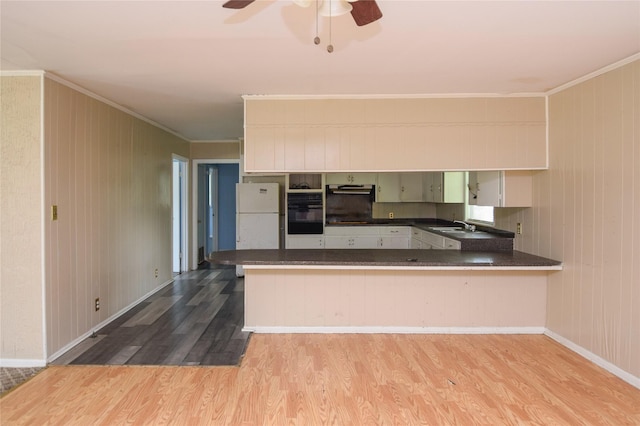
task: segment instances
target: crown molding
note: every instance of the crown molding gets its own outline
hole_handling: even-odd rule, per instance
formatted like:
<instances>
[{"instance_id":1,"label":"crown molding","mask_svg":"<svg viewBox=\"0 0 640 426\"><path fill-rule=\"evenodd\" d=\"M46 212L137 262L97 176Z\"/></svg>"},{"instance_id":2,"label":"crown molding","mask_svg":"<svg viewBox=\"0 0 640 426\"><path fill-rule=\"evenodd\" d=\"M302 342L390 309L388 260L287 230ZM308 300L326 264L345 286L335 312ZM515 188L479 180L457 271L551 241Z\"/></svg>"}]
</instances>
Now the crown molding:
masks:
<instances>
[{"instance_id":1,"label":"crown molding","mask_svg":"<svg viewBox=\"0 0 640 426\"><path fill-rule=\"evenodd\" d=\"M44 72L44 77L50 79L88 96L92 98L108 105L136 118L137 118L171 134L187 142L192 142L189 139L177 132L159 123L140 114L130 110L83 87L69 81L51 72Z\"/></svg>"},{"instance_id":2,"label":"crown molding","mask_svg":"<svg viewBox=\"0 0 640 426\"><path fill-rule=\"evenodd\" d=\"M640 60L640 53L637 53L626 58L606 66L588 74L557 87L546 92L545 95L548 96L556 94L569 88L594 78L611 71L615 70L637 60Z\"/></svg>"}]
</instances>

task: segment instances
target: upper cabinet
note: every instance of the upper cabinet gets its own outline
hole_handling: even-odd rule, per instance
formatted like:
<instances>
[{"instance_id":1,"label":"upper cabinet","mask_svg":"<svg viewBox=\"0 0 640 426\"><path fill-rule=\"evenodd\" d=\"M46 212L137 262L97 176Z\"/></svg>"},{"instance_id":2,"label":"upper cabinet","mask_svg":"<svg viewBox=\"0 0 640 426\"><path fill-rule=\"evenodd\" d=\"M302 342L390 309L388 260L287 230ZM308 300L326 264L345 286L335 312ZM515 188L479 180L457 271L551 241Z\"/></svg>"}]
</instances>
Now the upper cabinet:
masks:
<instances>
[{"instance_id":1,"label":"upper cabinet","mask_svg":"<svg viewBox=\"0 0 640 426\"><path fill-rule=\"evenodd\" d=\"M524 171L483 171L479 172L469 172L469 182L468 186L469 194L469 204L482 206L505 207L528 207L532 206L532 172Z\"/></svg>"},{"instance_id":2,"label":"upper cabinet","mask_svg":"<svg viewBox=\"0 0 640 426\"><path fill-rule=\"evenodd\" d=\"M380 173L377 175L376 192L376 202L400 202L400 191L401 187L400 182L400 173Z\"/></svg>"},{"instance_id":3,"label":"upper cabinet","mask_svg":"<svg viewBox=\"0 0 640 426\"><path fill-rule=\"evenodd\" d=\"M465 172L431 172L425 174L424 190L425 194L425 200L428 202L443 203L464 203L464 188Z\"/></svg>"},{"instance_id":4,"label":"upper cabinet","mask_svg":"<svg viewBox=\"0 0 640 426\"><path fill-rule=\"evenodd\" d=\"M377 174L377 202L422 202L445 203L464 203L464 186L465 172L418 172L396 173L389 172Z\"/></svg>"},{"instance_id":5,"label":"upper cabinet","mask_svg":"<svg viewBox=\"0 0 640 426\"><path fill-rule=\"evenodd\" d=\"M245 96L245 171L250 172L337 172L469 170L547 169L546 110L544 97L405 98L356 98L314 98L308 99L262 96Z\"/></svg>"},{"instance_id":6,"label":"upper cabinet","mask_svg":"<svg viewBox=\"0 0 640 426\"><path fill-rule=\"evenodd\" d=\"M400 201L405 202L420 202L425 201L424 190L424 179L425 173L412 172L410 173L400 173L399 181L400 185Z\"/></svg>"},{"instance_id":7,"label":"upper cabinet","mask_svg":"<svg viewBox=\"0 0 640 426\"><path fill-rule=\"evenodd\" d=\"M330 173L326 175L326 184L349 185L374 185L376 182L376 173Z\"/></svg>"}]
</instances>

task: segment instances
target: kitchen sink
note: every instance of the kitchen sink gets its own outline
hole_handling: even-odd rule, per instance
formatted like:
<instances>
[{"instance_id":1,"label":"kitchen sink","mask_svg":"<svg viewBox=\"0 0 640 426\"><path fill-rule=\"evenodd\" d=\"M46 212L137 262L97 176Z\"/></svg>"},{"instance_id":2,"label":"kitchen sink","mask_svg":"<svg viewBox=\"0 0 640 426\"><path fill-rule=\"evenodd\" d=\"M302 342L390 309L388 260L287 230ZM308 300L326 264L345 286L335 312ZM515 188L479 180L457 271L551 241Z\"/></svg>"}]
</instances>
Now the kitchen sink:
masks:
<instances>
[{"instance_id":1,"label":"kitchen sink","mask_svg":"<svg viewBox=\"0 0 640 426\"><path fill-rule=\"evenodd\" d=\"M429 229L436 231L443 232L464 232L466 231L462 228L458 227L430 227Z\"/></svg>"}]
</instances>

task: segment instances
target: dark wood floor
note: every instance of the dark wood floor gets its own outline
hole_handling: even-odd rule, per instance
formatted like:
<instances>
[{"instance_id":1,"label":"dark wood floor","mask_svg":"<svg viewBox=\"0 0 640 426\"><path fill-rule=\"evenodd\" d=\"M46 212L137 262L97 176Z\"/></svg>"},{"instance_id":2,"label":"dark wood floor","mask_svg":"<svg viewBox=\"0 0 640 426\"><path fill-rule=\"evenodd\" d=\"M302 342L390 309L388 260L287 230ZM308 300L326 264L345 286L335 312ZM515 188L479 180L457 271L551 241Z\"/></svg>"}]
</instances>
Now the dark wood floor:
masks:
<instances>
[{"instance_id":1,"label":"dark wood floor","mask_svg":"<svg viewBox=\"0 0 640 426\"><path fill-rule=\"evenodd\" d=\"M244 280L235 276L235 267L205 264L203 268L176 276L174 283L152 296L97 332L95 337L90 337L51 364L132 365L238 365L247 345L250 333L242 331L244 312Z\"/></svg>"}]
</instances>

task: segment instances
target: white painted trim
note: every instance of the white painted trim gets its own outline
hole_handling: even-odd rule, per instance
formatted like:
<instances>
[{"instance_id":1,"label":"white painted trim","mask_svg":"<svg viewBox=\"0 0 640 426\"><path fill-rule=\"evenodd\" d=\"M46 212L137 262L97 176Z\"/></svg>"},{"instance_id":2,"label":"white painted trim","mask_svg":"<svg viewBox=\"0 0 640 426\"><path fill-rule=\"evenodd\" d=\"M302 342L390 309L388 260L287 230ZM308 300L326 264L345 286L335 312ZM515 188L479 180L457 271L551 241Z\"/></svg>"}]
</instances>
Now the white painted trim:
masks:
<instances>
[{"instance_id":1,"label":"white painted trim","mask_svg":"<svg viewBox=\"0 0 640 426\"><path fill-rule=\"evenodd\" d=\"M183 186L183 190L185 199L180 209L184 208L185 221L182 225L182 231L185 239L180 250L183 251L184 260L184 267L185 271L189 271L189 262L190 258L189 251L189 218L188 220L189 215L190 201L188 188L189 186L189 159L178 154L172 153L172 161L178 161L183 164L184 174L185 174L182 186ZM173 253L173 231L172 233L172 255ZM172 215L173 213L173 205L172 207ZM172 192L173 190L173 183L172 185ZM173 218L172 220L172 227L173 225ZM173 199L173 193L172 195L172 201Z\"/></svg>"},{"instance_id":2,"label":"white painted trim","mask_svg":"<svg viewBox=\"0 0 640 426\"><path fill-rule=\"evenodd\" d=\"M545 157L546 165L544 170L548 170L550 163L550 136L549 115L549 96L545 96L545 123L546 153Z\"/></svg>"},{"instance_id":3,"label":"white painted trim","mask_svg":"<svg viewBox=\"0 0 640 426\"><path fill-rule=\"evenodd\" d=\"M192 264L191 268L195 271L198 267L198 257L197 252L198 248L197 221L198 208L197 204L198 198L198 165L203 164L239 164L239 178L241 175L242 164L240 158L237 159L193 159L192 162L192 219Z\"/></svg>"},{"instance_id":4,"label":"white painted trim","mask_svg":"<svg viewBox=\"0 0 640 426\"><path fill-rule=\"evenodd\" d=\"M360 173L374 173L415 172L465 172L469 171L469 168L431 168L427 169L387 169L383 170L375 169L360 169L356 170L350 169L333 169L329 170L323 169L305 169L304 173L351 173L355 172ZM524 167L478 168L474 168L474 171L517 171L548 170L548 164L541 167ZM258 175L265 176L269 175L276 176L280 176L292 173L303 173L300 170L285 170L279 171L258 169L246 173L245 176Z\"/></svg>"},{"instance_id":5,"label":"white painted trim","mask_svg":"<svg viewBox=\"0 0 640 426\"><path fill-rule=\"evenodd\" d=\"M45 87L44 72L39 74L40 78L40 147L39 151L40 171L40 198L42 207L41 226L41 234L40 238L41 242L41 298L42 307L41 311L42 315L42 356L44 361L47 357L48 349L47 318L47 283L46 279L47 275L46 270L46 224L49 219L49 210L46 204L46 195L45 184L46 180L45 171L45 112Z\"/></svg>"},{"instance_id":6,"label":"white painted trim","mask_svg":"<svg viewBox=\"0 0 640 426\"><path fill-rule=\"evenodd\" d=\"M17 368L25 368L42 367L46 367L46 359L8 359L4 358L4 359L0 358L0 367Z\"/></svg>"},{"instance_id":7,"label":"white painted trim","mask_svg":"<svg viewBox=\"0 0 640 426\"><path fill-rule=\"evenodd\" d=\"M551 271L562 270L562 265L550 266L514 266L510 267L490 266L406 266L402 265L396 266L349 265L307 265L285 264L279 265L275 264L257 265L246 264L242 266L246 270L385 270L394 271L398 270L405 271L469 271L471 270L484 271Z\"/></svg>"},{"instance_id":8,"label":"white painted trim","mask_svg":"<svg viewBox=\"0 0 640 426\"><path fill-rule=\"evenodd\" d=\"M566 338L546 328L544 334L555 341L599 366L640 390L640 377L637 377L606 360L581 346L580 346Z\"/></svg>"},{"instance_id":9,"label":"white painted trim","mask_svg":"<svg viewBox=\"0 0 640 426\"><path fill-rule=\"evenodd\" d=\"M63 355L68 351L81 342L92 335L96 331L104 327L128 311L151 296L165 288L168 285L174 282L173 278L163 283L159 286L138 299L98 324L92 327L93 328L72 341L60 349L49 357L48 356L47 362L51 362Z\"/></svg>"},{"instance_id":10,"label":"white painted trim","mask_svg":"<svg viewBox=\"0 0 640 426\"><path fill-rule=\"evenodd\" d=\"M39 76L44 76L45 71L41 70L2 70L0 73L0 77L12 77Z\"/></svg>"},{"instance_id":11,"label":"white painted trim","mask_svg":"<svg viewBox=\"0 0 640 426\"><path fill-rule=\"evenodd\" d=\"M549 96L565 90L569 88L579 84L626 65L637 60L640 60L640 53L637 53L631 56L604 67L588 74L557 87L550 90L546 92L546 95Z\"/></svg>"},{"instance_id":12,"label":"white painted trim","mask_svg":"<svg viewBox=\"0 0 640 426\"><path fill-rule=\"evenodd\" d=\"M112 101L86 89L74 83L68 81L59 76L50 72L45 72L45 77L57 82L79 92L119 110L127 114L139 119L167 132L187 142L191 142L188 138L173 130L142 115L126 108Z\"/></svg>"},{"instance_id":13,"label":"white painted trim","mask_svg":"<svg viewBox=\"0 0 640 426\"><path fill-rule=\"evenodd\" d=\"M242 330L262 334L371 334L544 334L546 329L543 327L398 327L376 326L355 326L349 327L317 326L316 327L310 326L291 327L287 326L261 326L255 327L245 326Z\"/></svg>"},{"instance_id":14,"label":"white painted trim","mask_svg":"<svg viewBox=\"0 0 640 426\"><path fill-rule=\"evenodd\" d=\"M544 97L546 93L536 92L514 93L510 94L492 93L445 93L423 94L323 94L319 95L315 94L285 95L286 94L276 95L241 95L245 101L250 100L322 100L333 99L337 100L342 99L348 100L381 99L421 99L444 98L507 98L530 97Z\"/></svg>"}]
</instances>

